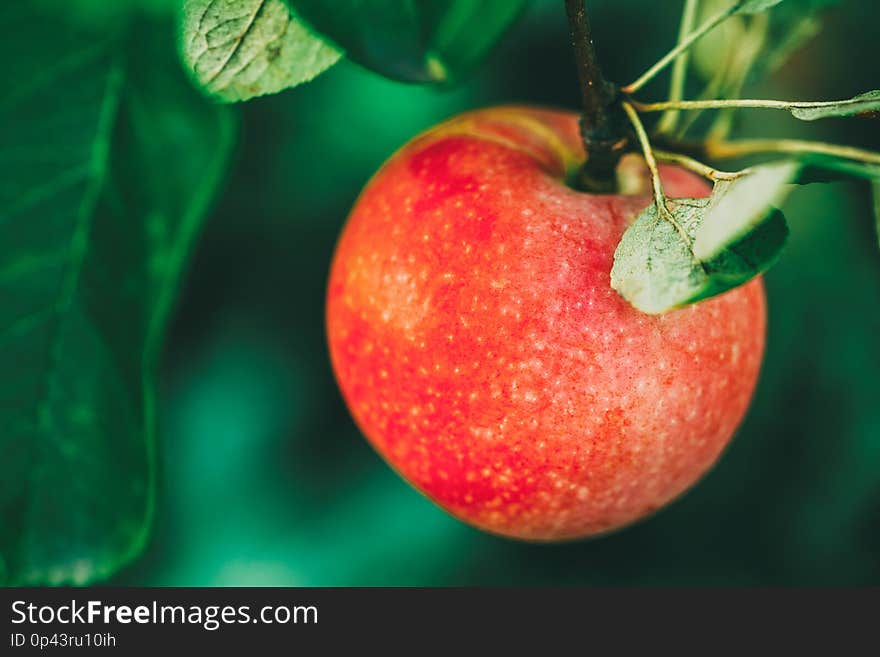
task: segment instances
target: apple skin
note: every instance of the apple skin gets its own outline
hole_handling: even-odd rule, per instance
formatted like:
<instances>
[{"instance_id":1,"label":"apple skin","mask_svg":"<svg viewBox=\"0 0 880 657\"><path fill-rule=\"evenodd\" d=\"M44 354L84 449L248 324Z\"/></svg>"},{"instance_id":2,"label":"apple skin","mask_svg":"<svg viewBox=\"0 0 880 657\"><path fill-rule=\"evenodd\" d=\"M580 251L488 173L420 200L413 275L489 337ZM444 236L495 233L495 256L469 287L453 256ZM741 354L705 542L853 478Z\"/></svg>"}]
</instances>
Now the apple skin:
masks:
<instances>
[{"instance_id":1,"label":"apple skin","mask_svg":"<svg viewBox=\"0 0 880 657\"><path fill-rule=\"evenodd\" d=\"M625 160L620 170L624 184L639 194L594 195L575 191L566 184L584 158L575 113L502 106L463 114L412 140L387 161L361 194L339 240L329 279L326 319L331 360L341 391L360 429L389 464L420 491L457 518L494 534L535 541L572 539L612 531L653 513L694 484L715 462L745 415L757 380L765 342L766 306L760 278L718 297L658 316L639 313L609 286L613 255L623 231L651 201L641 160ZM701 179L677 167L663 167L660 176L670 197L703 197L711 190Z\"/></svg>"}]
</instances>

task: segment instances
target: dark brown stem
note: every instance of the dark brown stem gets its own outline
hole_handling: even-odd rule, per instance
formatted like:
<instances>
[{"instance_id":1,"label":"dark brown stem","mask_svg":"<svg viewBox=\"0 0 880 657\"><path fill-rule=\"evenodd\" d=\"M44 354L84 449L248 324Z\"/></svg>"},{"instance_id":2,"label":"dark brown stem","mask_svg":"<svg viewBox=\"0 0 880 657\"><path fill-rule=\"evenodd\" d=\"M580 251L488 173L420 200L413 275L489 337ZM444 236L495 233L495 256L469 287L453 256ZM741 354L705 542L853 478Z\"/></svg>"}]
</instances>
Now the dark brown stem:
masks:
<instances>
[{"instance_id":1,"label":"dark brown stem","mask_svg":"<svg viewBox=\"0 0 880 657\"><path fill-rule=\"evenodd\" d=\"M593 192L613 192L616 186L615 173L617 164L628 143L628 131L624 125L625 119L619 105L619 95L616 87L605 79L600 68L592 39L590 26L583 0L566 0L566 5L572 44L575 54L583 102L583 112L580 124L581 133L587 158L576 182L580 189Z\"/></svg>"}]
</instances>

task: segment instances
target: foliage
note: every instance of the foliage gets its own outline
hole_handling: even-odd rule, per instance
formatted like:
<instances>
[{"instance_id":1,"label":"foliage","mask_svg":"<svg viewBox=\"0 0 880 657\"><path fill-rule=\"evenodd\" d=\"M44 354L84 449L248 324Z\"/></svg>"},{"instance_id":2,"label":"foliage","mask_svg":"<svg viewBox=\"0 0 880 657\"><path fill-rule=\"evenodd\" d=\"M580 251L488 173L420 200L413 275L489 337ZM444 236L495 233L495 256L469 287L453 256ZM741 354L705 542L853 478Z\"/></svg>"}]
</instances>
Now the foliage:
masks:
<instances>
[{"instance_id":1,"label":"foliage","mask_svg":"<svg viewBox=\"0 0 880 657\"><path fill-rule=\"evenodd\" d=\"M318 37L311 34L308 28L293 15L283 0L246 0L239 2L224 0L193 0L186 3L182 23L182 52L187 65L205 88L225 101L241 101L260 95L277 92L310 80L334 64L342 54Z\"/></svg>"},{"instance_id":2,"label":"foliage","mask_svg":"<svg viewBox=\"0 0 880 657\"><path fill-rule=\"evenodd\" d=\"M4 17L11 37L1 42L8 73L0 100L2 158L0 288L4 372L14 373L0 382L0 448L5 475L0 493L0 561L4 581L14 584L80 584L109 575L139 552L147 538L154 501L155 373L169 316L186 259L225 169L233 134L230 114L202 100L179 70L167 24L132 21L123 33L104 39L76 31L46 15L18 7Z\"/></svg>"},{"instance_id":3,"label":"foliage","mask_svg":"<svg viewBox=\"0 0 880 657\"><path fill-rule=\"evenodd\" d=\"M526 1L330 2L298 0L186 0L174 26L174 0L124 0L119 2L34 0L0 8L6 35L0 44L3 78L0 88L0 329L4 375L0 387L0 584L82 584L107 578L140 554L150 534L156 502L157 372L187 262L230 165L239 109L216 104L195 89L228 103L283 91L335 68L304 101L286 95L247 105L252 139L266 143L236 180L228 211L237 221L226 242L235 244L252 230L261 237L249 266L264 273L260 286L273 306L297 299L296 322L320 315L321 283L315 271L325 266L337 220L361 183L394 145L453 109L519 96L557 103L541 86L573 75L528 72L532 55L518 43L460 95L424 96L414 87L398 88L337 61L350 60L391 79L443 85L466 79L521 14ZM870 297L875 276L863 254L848 262L854 228L812 228L819 252L805 248L801 220L811 210L788 185L854 179L870 182L880 234L880 163L859 157L810 150L753 166L733 178L716 180L712 199L654 199L620 242L611 282L638 308L657 313L722 292L767 270L779 256L789 230L778 206L791 204L793 264L775 278L780 300L776 323L793 335L820 294L841 318L857 291L837 274L850 266ZM807 419L792 430L826 482L829 513L820 537L798 499L778 501L792 512L786 536L814 560L840 554L840 572L863 574L856 564L873 564L860 551L847 563L845 537L861 536L860 506L842 490L846 482L863 492L876 485L876 426L869 363L858 344L868 350L877 318L869 308L863 325L826 336L814 328L824 320L814 313L805 337L769 363L771 386L792 387L790 403L824 405L837 388L789 379L788 363L819 372L830 381L860 379L852 392L854 411L822 426L850 448L828 455ZM347 503L317 482L304 465L295 472L297 485L338 512L331 528L312 541L333 557L315 557L298 535L292 543L305 564L332 582L339 562L377 553L411 536L445 569L442 545L479 545L502 558L489 564L462 547L472 577L497 578L533 553L531 547L500 547L430 515L432 511L379 474ZM737 98L756 80L773 72L820 30L821 13L832 1L701 0L701 20L735 6L726 21L694 43L693 70L704 78L704 98ZM328 447L313 442L295 457L336 482L367 462L363 453L346 462L349 428L330 388L315 332L289 368L303 378L289 394L328 413L298 431L344 438ZM213 510L198 494L223 454L223 436L250 399L234 386L205 407L214 424L200 433L207 446L202 458L189 458L184 490L207 515ZM784 109L805 121L854 114L875 116L879 105L876 91L835 103L788 103ZM611 25L596 37L624 62L646 54L643 41L613 37ZM712 498L719 504L760 466L734 460ZM860 209L833 190L803 192L834 200L822 206L842 224ZM593 571L592 581L611 581L615 559L594 545L567 549L611 565L608 572ZM776 406L763 402L754 421L768 434L783 430ZM716 148L732 128L726 108L705 134ZM708 522L716 512L697 501L669 521L685 528L691 511ZM739 581L760 580L760 573L739 571L738 556L718 545ZM680 548L649 527L639 535L677 555ZM693 137L700 123L682 122L664 138ZM271 260L293 268L296 274L279 286ZM643 550L624 538L613 544L630 550L626 574ZM264 369L271 372L286 352L268 346ZM824 470L828 458L853 481L840 482ZM552 20L519 30L523 44ZM374 582L369 564L346 580ZM241 435L255 432L252 416L242 411ZM288 227L268 229L256 215L262 212ZM389 506L402 510L400 525L386 523ZM247 273L225 256L219 270ZM256 314L250 305L238 317L245 324ZM412 579L431 579L410 562ZM288 236L283 249L274 244L275 231ZM232 514L241 492L225 497ZM837 352L820 351L827 341L840 345ZM812 572L785 560L792 573ZM555 27L551 42L566 41ZM287 510L272 505L275 520ZM252 449L242 445L238 464ZM287 397L272 407L288 409Z\"/></svg>"},{"instance_id":4,"label":"foliage","mask_svg":"<svg viewBox=\"0 0 880 657\"><path fill-rule=\"evenodd\" d=\"M331 4L320 0L291 0L297 10L323 34L342 47L357 62L381 74L404 81L443 83L459 78L480 61L526 5L526 0L432 0L428 2L413 2L409 0L379 0L367 3L356 0L340 0Z\"/></svg>"},{"instance_id":5,"label":"foliage","mask_svg":"<svg viewBox=\"0 0 880 657\"><path fill-rule=\"evenodd\" d=\"M642 212L624 236L617 249L611 275L611 285L643 312L658 313L714 296L743 284L770 267L778 258L789 232L784 217L769 204L756 205L752 223L742 230L740 239L725 237L718 246L702 247L708 229L721 224L726 205L742 201L743 192L726 190L708 199L676 199L668 201L667 206L675 224L662 215L655 203Z\"/></svg>"}]
</instances>

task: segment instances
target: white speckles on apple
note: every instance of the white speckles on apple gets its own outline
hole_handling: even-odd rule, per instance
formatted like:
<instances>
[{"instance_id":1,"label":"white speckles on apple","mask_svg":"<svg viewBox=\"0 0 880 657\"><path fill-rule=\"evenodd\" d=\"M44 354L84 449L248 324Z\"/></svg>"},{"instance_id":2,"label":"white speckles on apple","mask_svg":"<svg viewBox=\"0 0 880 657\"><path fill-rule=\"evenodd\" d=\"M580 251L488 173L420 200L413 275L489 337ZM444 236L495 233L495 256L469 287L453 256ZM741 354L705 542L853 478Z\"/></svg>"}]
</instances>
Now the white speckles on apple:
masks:
<instances>
[{"instance_id":1,"label":"white speckles on apple","mask_svg":"<svg viewBox=\"0 0 880 657\"><path fill-rule=\"evenodd\" d=\"M741 347L739 342L735 341L731 346L731 364L736 365L739 361Z\"/></svg>"}]
</instances>

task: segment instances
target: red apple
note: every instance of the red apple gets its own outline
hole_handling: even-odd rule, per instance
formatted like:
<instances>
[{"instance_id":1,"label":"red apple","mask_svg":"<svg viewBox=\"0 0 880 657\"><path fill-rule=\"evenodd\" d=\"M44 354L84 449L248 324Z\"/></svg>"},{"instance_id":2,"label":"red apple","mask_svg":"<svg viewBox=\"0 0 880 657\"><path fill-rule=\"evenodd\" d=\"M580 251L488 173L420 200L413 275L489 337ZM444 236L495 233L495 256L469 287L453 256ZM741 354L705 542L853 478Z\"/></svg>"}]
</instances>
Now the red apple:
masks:
<instances>
[{"instance_id":1,"label":"red apple","mask_svg":"<svg viewBox=\"0 0 880 657\"><path fill-rule=\"evenodd\" d=\"M385 164L362 193L340 238L330 275L326 315L329 346L336 377L357 424L387 462L420 491L455 516L489 532L530 540L572 539L614 530L656 511L690 487L713 465L743 418L755 386L765 342L765 294L760 279L696 305L657 316L639 313L609 286L613 255L623 231L651 201L640 160L628 160L622 178L637 194L598 195L578 192L566 184L585 158L574 113L505 106L461 115L412 140ZM704 181L677 167L662 168L664 187L670 197L702 197L710 192Z\"/></svg>"}]
</instances>

